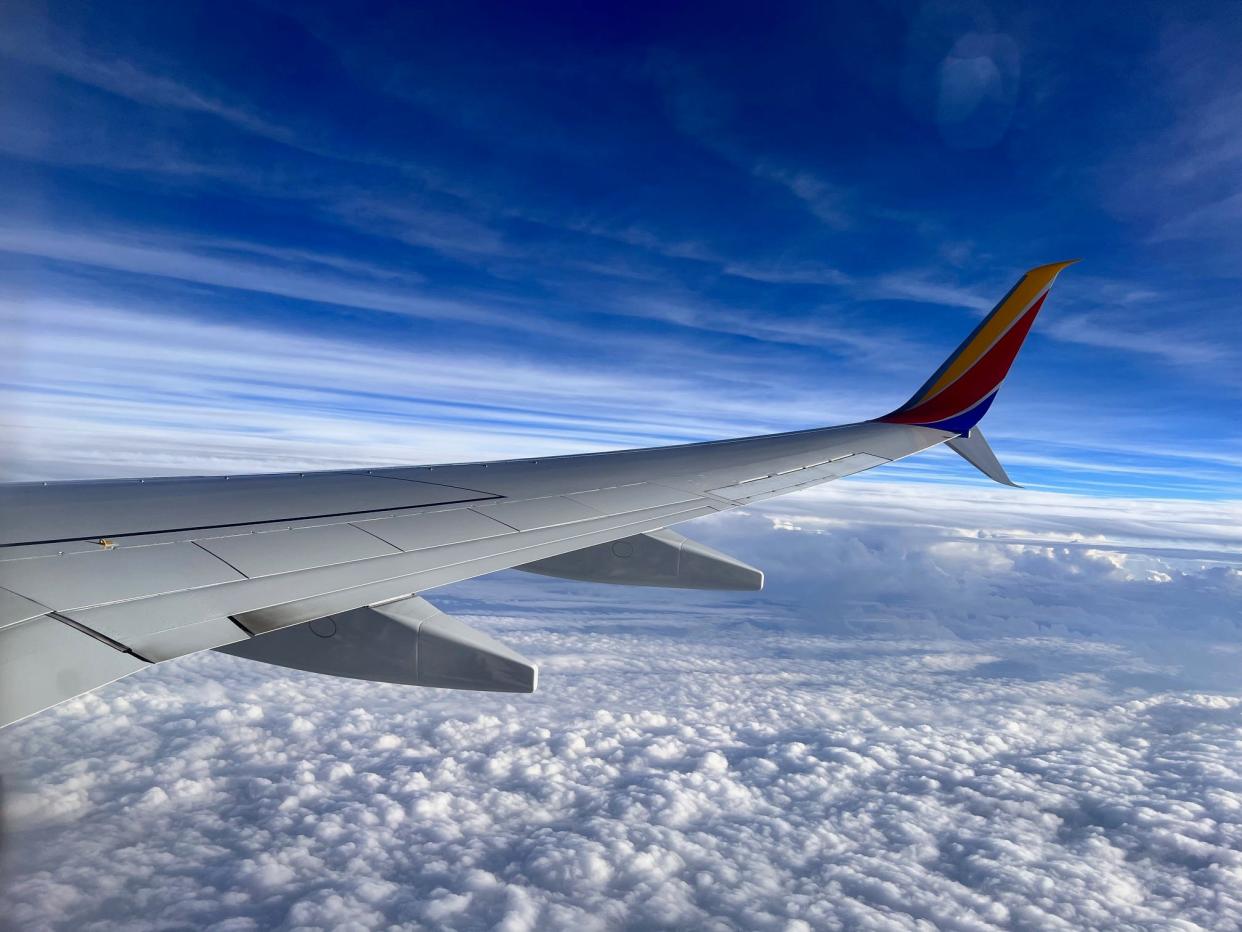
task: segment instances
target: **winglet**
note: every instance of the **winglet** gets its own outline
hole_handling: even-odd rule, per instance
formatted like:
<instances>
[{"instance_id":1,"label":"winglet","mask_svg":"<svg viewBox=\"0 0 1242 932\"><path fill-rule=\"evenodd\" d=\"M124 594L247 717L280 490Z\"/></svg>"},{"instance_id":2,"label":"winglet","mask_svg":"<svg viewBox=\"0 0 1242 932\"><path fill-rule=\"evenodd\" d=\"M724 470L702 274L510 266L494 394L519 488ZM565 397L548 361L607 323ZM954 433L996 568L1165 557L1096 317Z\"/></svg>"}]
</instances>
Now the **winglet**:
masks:
<instances>
[{"instance_id":1,"label":"winglet","mask_svg":"<svg viewBox=\"0 0 1242 932\"><path fill-rule=\"evenodd\" d=\"M1036 267L1028 271L982 322L905 405L877 420L885 422L926 426L967 436L988 410L1020 349L1056 277L1064 269L1079 259Z\"/></svg>"},{"instance_id":2,"label":"winglet","mask_svg":"<svg viewBox=\"0 0 1242 932\"><path fill-rule=\"evenodd\" d=\"M1016 488L1022 488L1010 479L1005 470L998 460L979 428L975 427L965 434L947 441L947 445L988 477L999 483Z\"/></svg>"}]
</instances>

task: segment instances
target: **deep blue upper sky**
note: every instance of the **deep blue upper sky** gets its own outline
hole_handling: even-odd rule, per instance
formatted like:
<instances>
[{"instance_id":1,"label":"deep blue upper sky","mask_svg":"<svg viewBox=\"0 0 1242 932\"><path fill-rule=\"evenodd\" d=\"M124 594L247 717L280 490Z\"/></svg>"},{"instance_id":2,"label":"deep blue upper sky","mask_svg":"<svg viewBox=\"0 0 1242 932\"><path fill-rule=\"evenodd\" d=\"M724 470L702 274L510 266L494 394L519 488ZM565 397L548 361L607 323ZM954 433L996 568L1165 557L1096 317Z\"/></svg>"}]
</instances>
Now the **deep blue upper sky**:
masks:
<instances>
[{"instance_id":1,"label":"deep blue upper sky","mask_svg":"<svg viewBox=\"0 0 1242 932\"><path fill-rule=\"evenodd\" d=\"M537 4L90 4L14 2L0 23L0 299L16 362L7 367L8 471L13 477L278 467L290 463L410 461L638 445L816 425L881 414L906 398L1027 266L1073 257L985 426L1019 482L1062 490L1140 496L1238 497L1241 331L1235 297L1242 272L1242 4L1080 4L541 5ZM931 459L906 478L960 470L949 458Z\"/></svg>"}]
</instances>

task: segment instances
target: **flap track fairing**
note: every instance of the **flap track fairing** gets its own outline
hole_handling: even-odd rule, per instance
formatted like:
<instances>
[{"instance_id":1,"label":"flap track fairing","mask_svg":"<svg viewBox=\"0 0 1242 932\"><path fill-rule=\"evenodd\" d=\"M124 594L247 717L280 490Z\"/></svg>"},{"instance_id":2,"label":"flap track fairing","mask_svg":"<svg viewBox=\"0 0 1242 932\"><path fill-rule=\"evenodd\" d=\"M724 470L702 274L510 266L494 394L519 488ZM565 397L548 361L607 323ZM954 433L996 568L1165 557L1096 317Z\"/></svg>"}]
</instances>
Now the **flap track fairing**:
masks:
<instances>
[{"instance_id":1,"label":"flap track fairing","mask_svg":"<svg viewBox=\"0 0 1242 932\"><path fill-rule=\"evenodd\" d=\"M629 537L518 566L520 570L559 578L624 585L726 591L757 591L763 588L763 572L732 557L669 530L665 529Z\"/></svg>"},{"instance_id":2,"label":"flap track fairing","mask_svg":"<svg viewBox=\"0 0 1242 932\"><path fill-rule=\"evenodd\" d=\"M534 663L489 636L444 613L420 597L414 596L373 607L365 607L290 626L218 649L223 652L280 666L323 674L390 683L472 690L529 693L536 689L538 669Z\"/></svg>"}]
</instances>

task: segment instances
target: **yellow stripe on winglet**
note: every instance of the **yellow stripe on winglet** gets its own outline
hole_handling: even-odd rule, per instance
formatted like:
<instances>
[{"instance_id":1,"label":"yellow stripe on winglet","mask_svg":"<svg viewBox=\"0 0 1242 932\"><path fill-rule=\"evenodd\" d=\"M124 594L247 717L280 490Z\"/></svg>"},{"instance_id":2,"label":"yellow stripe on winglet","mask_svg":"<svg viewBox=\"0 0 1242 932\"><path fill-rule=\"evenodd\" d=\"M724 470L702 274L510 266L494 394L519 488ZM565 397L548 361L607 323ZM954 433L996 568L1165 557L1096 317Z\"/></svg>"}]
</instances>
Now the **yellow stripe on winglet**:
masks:
<instances>
[{"instance_id":1,"label":"yellow stripe on winglet","mask_svg":"<svg viewBox=\"0 0 1242 932\"><path fill-rule=\"evenodd\" d=\"M995 309L983 327L970 344L962 348L959 355L934 383L918 398L917 403L926 401L938 394L954 382L972 366L1004 333L1018 318L1053 282L1061 270L1079 261L1075 259L1067 261L1043 265L1029 270L999 307Z\"/></svg>"}]
</instances>

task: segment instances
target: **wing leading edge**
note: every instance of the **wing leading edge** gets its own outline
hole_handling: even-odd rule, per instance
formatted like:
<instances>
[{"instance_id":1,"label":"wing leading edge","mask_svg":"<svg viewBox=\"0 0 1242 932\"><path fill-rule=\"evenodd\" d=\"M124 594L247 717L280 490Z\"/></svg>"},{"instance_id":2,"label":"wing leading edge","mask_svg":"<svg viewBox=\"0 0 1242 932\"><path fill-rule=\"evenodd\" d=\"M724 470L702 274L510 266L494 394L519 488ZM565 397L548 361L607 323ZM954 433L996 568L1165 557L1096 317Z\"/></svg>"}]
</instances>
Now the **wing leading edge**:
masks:
<instances>
[{"instance_id":1,"label":"wing leading edge","mask_svg":"<svg viewBox=\"0 0 1242 932\"><path fill-rule=\"evenodd\" d=\"M865 471L946 442L997 482L1009 479L977 431L1064 262L1030 270L908 403L876 421L726 441L535 460L252 476L0 485L0 726L158 662L212 647L281 664L281 643L292 644L286 666L331 671L332 661L310 656L304 639L262 640L271 632L327 618L353 628L350 658L339 665L342 675L366 675L369 656L376 657L374 679L476 688L534 688L534 665L446 616L426 625L402 609L358 611L404 600L420 613L436 612L416 593L506 568L624 584L753 589L762 584L761 572L663 528ZM408 677L389 669L394 659L362 650L366 630L427 645Z\"/></svg>"}]
</instances>

